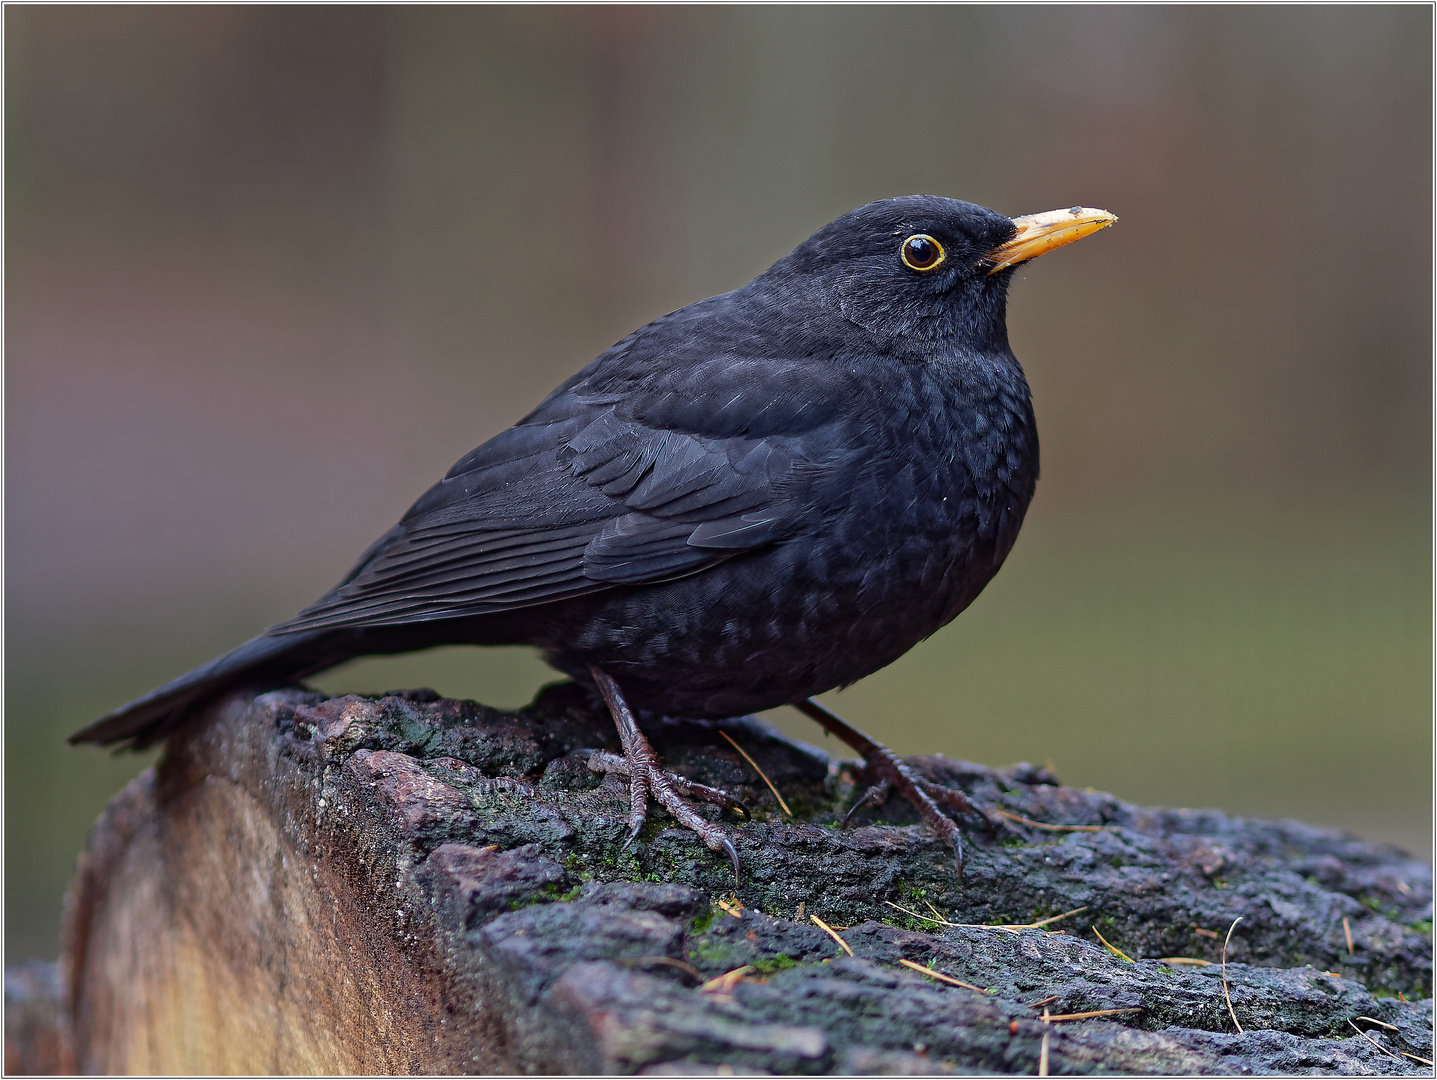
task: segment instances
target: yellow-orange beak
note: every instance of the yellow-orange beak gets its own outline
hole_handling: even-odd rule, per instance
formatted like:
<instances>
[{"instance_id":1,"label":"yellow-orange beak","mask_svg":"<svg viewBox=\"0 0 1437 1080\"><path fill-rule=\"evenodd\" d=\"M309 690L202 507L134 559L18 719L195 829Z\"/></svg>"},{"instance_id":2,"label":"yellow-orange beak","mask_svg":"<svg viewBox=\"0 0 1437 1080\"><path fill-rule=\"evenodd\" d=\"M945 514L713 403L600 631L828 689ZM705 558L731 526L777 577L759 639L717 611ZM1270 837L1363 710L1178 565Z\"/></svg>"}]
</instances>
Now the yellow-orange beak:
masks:
<instances>
[{"instance_id":1,"label":"yellow-orange beak","mask_svg":"<svg viewBox=\"0 0 1437 1080\"><path fill-rule=\"evenodd\" d=\"M1012 239L991 251L987 257L991 262L990 275L1008 267L1037 257L1057 248L1071 243L1111 225L1117 220L1116 216L1104 210L1081 207L1075 207L1013 218L1017 233Z\"/></svg>"}]
</instances>

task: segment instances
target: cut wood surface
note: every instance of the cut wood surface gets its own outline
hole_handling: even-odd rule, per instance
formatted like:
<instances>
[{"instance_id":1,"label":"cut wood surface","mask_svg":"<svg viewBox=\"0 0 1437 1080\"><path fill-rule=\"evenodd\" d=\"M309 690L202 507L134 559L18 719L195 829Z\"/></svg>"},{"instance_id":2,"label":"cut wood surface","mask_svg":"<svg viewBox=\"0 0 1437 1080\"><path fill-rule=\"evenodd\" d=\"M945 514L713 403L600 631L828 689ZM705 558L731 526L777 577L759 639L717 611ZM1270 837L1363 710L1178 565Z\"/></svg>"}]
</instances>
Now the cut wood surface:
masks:
<instances>
[{"instance_id":1,"label":"cut wood surface","mask_svg":"<svg viewBox=\"0 0 1437 1080\"><path fill-rule=\"evenodd\" d=\"M1037 1072L1060 1072L1431 1074L1432 868L1395 850L1303 824L1235 819L1210 811L1149 809L1068 787L1028 765L998 771L938 757L908 759L918 770L1007 815L993 837L974 829L961 884L946 849L893 802L844 829L836 823L855 796L855 770L752 720L645 725L672 769L743 798L755 820L731 827L746 873L737 889L729 865L657 810L633 849L625 851L627 788L586 768L586 750L617 747L604 709L574 684L557 684L517 715L421 692L331 699L297 689L226 700L171 742L161 763L118 796L96 826L67 901L64 960L75 1060L81 1071L118 1073L709 1072ZM755 768L762 770L796 816L786 815Z\"/></svg>"}]
</instances>

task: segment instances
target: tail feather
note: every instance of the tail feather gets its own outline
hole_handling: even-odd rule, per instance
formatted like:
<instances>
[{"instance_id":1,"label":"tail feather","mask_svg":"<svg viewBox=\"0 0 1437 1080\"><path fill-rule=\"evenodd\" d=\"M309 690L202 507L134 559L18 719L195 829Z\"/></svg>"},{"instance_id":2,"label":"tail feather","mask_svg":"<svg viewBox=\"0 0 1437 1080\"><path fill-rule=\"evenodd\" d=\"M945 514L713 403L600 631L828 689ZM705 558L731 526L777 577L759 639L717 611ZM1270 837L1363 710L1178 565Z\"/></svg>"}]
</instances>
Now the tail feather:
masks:
<instances>
[{"instance_id":1,"label":"tail feather","mask_svg":"<svg viewBox=\"0 0 1437 1080\"><path fill-rule=\"evenodd\" d=\"M345 654L331 657L323 645L324 632L308 634L262 635L119 708L70 736L69 743L121 744L132 749L142 749L170 735L199 705L240 686L268 683L272 686L285 685L348 658Z\"/></svg>"}]
</instances>

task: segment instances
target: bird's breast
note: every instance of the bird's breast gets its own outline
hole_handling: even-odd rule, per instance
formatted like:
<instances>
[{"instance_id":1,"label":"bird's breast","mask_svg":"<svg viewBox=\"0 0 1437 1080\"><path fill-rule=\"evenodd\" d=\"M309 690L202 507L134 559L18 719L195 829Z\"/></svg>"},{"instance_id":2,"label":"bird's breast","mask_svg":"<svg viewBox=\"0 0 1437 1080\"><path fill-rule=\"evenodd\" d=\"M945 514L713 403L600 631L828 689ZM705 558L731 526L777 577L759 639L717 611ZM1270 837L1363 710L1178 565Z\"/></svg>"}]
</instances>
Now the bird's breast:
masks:
<instances>
[{"instance_id":1,"label":"bird's breast","mask_svg":"<svg viewBox=\"0 0 1437 1080\"><path fill-rule=\"evenodd\" d=\"M913 403L876 441L860 482L854 486L848 512L851 517L849 542L863 543L858 534L866 531L874 556L882 558L884 549L897 553L916 547L927 551L934 562L997 566L1011 547L1035 487L1037 472L1037 438L1026 384L1018 371L1015 379L930 380L912 395Z\"/></svg>"}]
</instances>

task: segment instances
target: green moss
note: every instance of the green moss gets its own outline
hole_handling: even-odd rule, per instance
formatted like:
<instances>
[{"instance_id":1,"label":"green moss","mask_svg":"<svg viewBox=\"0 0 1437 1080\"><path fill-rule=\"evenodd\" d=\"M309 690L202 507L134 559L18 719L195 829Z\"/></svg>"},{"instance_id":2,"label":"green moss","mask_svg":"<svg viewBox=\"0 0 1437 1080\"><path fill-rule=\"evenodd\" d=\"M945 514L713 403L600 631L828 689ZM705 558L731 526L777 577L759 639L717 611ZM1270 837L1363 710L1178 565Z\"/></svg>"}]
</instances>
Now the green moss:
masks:
<instances>
[{"instance_id":1,"label":"green moss","mask_svg":"<svg viewBox=\"0 0 1437 1080\"><path fill-rule=\"evenodd\" d=\"M550 883L542 886L532 894L512 900L509 904L509 910L516 911L536 904L547 903L567 903L577 899L582 890L582 884L576 885L567 890L562 890L557 883Z\"/></svg>"},{"instance_id":2,"label":"green moss","mask_svg":"<svg viewBox=\"0 0 1437 1080\"><path fill-rule=\"evenodd\" d=\"M700 969L719 970L731 970L738 965L738 952L734 947L722 944L709 935L691 938L687 955L690 962Z\"/></svg>"},{"instance_id":3,"label":"green moss","mask_svg":"<svg viewBox=\"0 0 1437 1080\"><path fill-rule=\"evenodd\" d=\"M889 925L913 932L933 933L939 926L930 920L919 919L896 911L893 916L884 916L883 921Z\"/></svg>"},{"instance_id":4,"label":"green moss","mask_svg":"<svg viewBox=\"0 0 1437 1080\"><path fill-rule=\"evenodd\" d=\"M1382 915L1387 918L1395 920L1399 914L1396 908L1384 907L1379 899L1370 895L1365 895L1358 898L1361 904L1374 912Z\"/></svg>"},{"instance_id":5,"label":"green moss","mask_svg":"<svg viewBox=\"0 0 1437 1080\"><path fill-rule=\"evenodd\" d=\"M572 852L566 854L563 860L563 865L567 871L580 878L581 882L592 881L594 876L588 862L578 853Z\"/></svg>"},{"instance_id":6,"label":"green moss","mask_svg":"<svg viewBox=\"0 0 1437 1080\"><path fill-rule=\"evenodd\" d=\"M755 971L761 976L766 977L791 968L802 966L800 962L785 954L780 953L775 956L754 961L752 965Z\"/></svg>"},{"instance_id":7,"label":"green moss","mask_svg":"<svg viewBox=\"0 0 1437 1080\"><path fill-rule=\"evenodd\" d=\"M1425 920L1419 920L1405 924L1410 929L1431 938L1433 934L1433 920L1427 919Z\"/></svg>"}]
</instances>

